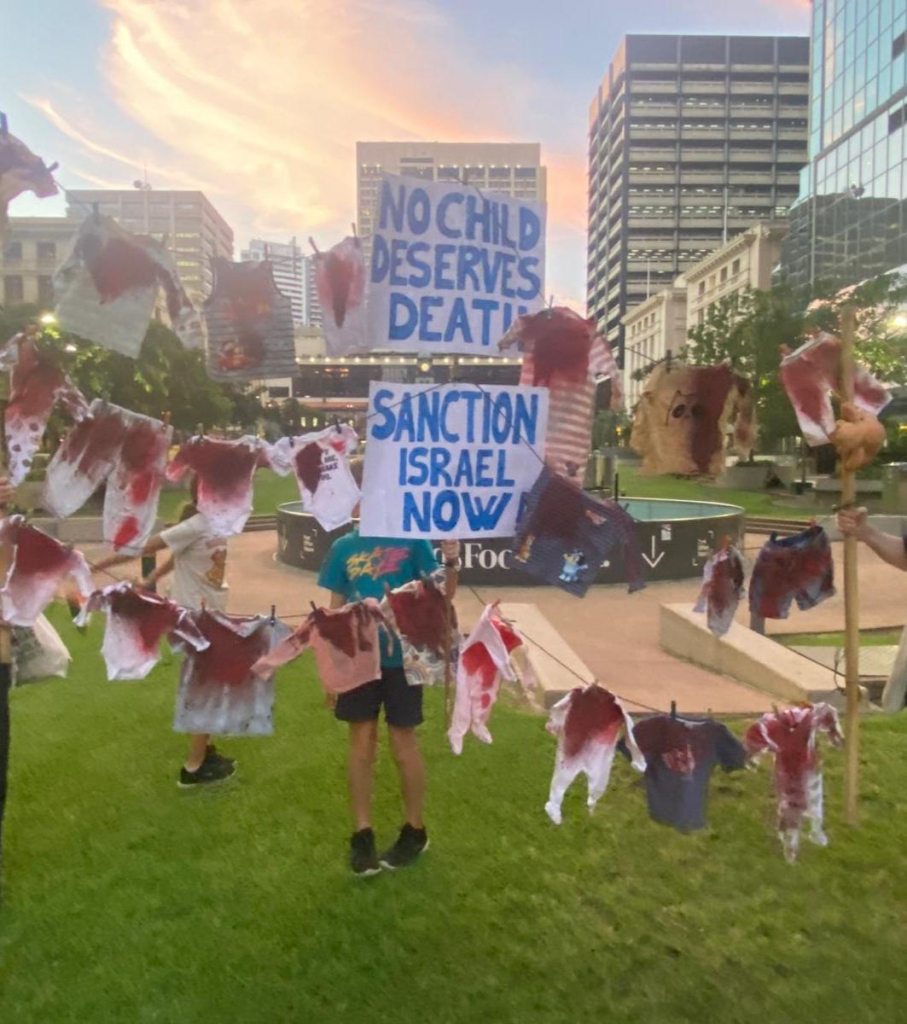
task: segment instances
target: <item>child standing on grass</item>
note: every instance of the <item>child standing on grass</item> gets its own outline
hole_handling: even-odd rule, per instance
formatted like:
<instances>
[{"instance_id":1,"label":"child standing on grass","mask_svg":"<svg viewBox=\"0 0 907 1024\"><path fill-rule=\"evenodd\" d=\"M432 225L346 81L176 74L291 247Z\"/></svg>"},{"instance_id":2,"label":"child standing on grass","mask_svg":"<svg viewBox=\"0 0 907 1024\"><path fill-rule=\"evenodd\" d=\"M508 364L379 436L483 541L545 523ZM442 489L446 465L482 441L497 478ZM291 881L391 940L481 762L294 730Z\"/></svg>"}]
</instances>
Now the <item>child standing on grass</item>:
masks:
<instances>
[{"instance_id":1,"label":"child standing on grass","mask_svg":"<svg viewBox=\"0 0 907 1024\"><path fill-rule=\"evenodd\" d=\"M354 874L360 877L377 874L382 867L393 869L411 864L427 849L429 842L423 819L425 769L415 730L422 722L422 687L407 684L399 640L394 638L393 652L389 655L382 639L381 678L335 697L334 716L349 725L348 781L354 830L350 840L350 864ZM429 541L360 536L357 529L333 542L322 566L318 583L331 592L330 606L335 609L350 602L370 597L381 600L386 582L392 590L439 569ZM398 771L406 819L395 843L379 857L371 821L371 806L378 733L378 718L383 705L392 755ZM457 589L460 546L458 541L443 541L441 546L446 572L446 595L451 601ZM350 463L355 478L361 483L362 461Z\"/></svg>"},{"instance_id":2,"label":"child standing on grass","mask_svg":"<svg viewBox=\"0 0 907 1024\"><path fill-rule=\"evenodd\" d=\"M184 506L177 523L149 540L140 555L114 555L95 563L97 569L105 569L166 550L170 551L170 557L143 580L142 584L152 589L158 581L171 572L174 576L170 597L177 604L190 610L226 611L228 589L225 576L227 550L227 538L214 535L204 516L198 512L197 478L193 477L190 484L190 501ZM221 755L211 743L210 734L191 734L187 758L179 773L178 784L183 788L216 783L230 777L235 771L235 761Z\"/></svg>"}]
</instances>

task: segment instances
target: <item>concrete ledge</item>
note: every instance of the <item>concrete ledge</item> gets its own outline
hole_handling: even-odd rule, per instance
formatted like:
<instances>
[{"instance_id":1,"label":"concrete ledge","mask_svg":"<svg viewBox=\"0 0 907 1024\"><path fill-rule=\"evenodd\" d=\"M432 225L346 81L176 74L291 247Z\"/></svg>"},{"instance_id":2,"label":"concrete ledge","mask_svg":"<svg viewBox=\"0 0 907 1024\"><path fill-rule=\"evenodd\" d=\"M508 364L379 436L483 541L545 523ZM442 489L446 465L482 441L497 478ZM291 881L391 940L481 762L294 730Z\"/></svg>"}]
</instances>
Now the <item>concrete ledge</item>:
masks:
<instances>
[{"instance_id":1,"label":"concrete ledge","mask_svg":"<svg viewBox=\"0 0 907 1024\"><path fill-rule=\"evenodd\" d=\"M765 637L735 622L724 637L718 639L707 628L705 615L694 613L690 604L663 604L660 608L660 644L665 651L788 702L828 699L837 693L833 672Z\"/></svg>"},{"instance_id":2,"label":"concrete ledge","mask_svg":"<svg viewBox=\"0 0 907 1024\"><path fill-rule=\"evenodd\" d=\"M63 543L69 544L92 543L103 543L103 521L101 517L74 517L57 519L52 517L37 517L29 520L32 525ZM152 534L157 533L163 528L163 522L157 519Z\"/></svg>"}]
</instances>

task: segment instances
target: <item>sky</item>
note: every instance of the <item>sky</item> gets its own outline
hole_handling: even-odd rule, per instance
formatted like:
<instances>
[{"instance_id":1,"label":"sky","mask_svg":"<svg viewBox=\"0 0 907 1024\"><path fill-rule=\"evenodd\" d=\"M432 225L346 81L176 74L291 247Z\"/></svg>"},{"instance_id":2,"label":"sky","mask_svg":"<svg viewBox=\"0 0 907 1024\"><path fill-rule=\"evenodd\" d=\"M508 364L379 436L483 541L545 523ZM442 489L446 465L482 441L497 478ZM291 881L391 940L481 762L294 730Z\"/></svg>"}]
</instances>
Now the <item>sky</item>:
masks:
<instances>
[{"instance_id":1,"label":"sky","mask_svg":"<svg viewBox=\"0 0 907 1024\"><path fill-rule=\"evenodd\" d=\"M48 162L59 161L58 179L66 188L126 187L145 175L154 188L201 188L234 228L237 254L252 236L276 241L313 236L322 249L340 239L355 216L355 142L363 140L539 141L548 171L548 291L560 302L582 307L585 293L586 139L590 101L624 33L808 34L809 0L528 0L31 0L0 0L0 109L9 114L10 130ZM64 200L21 197L10 206L13 216L63 213Z\"/></svg>"}]
</instances>

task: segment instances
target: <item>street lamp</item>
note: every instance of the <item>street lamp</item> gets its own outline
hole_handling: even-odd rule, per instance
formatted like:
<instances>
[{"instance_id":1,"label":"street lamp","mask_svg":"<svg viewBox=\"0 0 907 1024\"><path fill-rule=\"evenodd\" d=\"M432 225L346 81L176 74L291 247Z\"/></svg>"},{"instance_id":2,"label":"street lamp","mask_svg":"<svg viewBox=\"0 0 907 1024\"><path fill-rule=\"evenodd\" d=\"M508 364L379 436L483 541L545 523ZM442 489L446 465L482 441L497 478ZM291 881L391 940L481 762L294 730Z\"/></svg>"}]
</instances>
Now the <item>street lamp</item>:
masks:
<instances>
[{"instance_id":1,"label":"street lamp","mask_svg":"<svg viewBox=\"0 0 907 1024\"><path fill-rule=\"evenodd\" d=\"M56 323L56 319L55 315L51 312L47 312L42 314L39 318L39 322L47 326Z\"/></svg>"},{"instance_id":2,"label":"street lamp","mask_svg":"<svg viewBox=\"0 0 907 1024\"><path fill-rule=\"evenodd\" d=\"M900 311L893 316L891 322L892 327L899 330L903 330L907 329L907 311Z\"/></svg>"}]
</instances>

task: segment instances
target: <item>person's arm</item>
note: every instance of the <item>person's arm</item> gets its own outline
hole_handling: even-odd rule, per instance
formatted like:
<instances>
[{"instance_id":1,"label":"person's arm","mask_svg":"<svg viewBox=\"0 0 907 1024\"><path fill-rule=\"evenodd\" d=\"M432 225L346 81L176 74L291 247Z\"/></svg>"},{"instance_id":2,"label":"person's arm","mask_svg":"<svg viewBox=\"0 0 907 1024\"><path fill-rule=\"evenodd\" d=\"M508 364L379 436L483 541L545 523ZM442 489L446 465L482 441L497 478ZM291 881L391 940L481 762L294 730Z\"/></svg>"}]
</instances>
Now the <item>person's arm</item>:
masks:
<instances>
[{"instance_id":1,"label":"person's arm","mask_svg":"<svg viewBox=\"0 0 907 1024\"><path fill-rule=\"evenodd\" d=\"M448 600L453 600L458 588L461 544L458 540L441 541L442 558L445 571L445 590Z\"/></svg>"},{"instance_id":2,"label":"person's arm","mask_svg":"<svg viewBox=\"0 0 907 1024\"><path fill-rule=\"evenodd\" d=\"M136 559L151 556L161 551L167 546L159 534L150 540L139 554L111 555L94 563L93 568L99 571L108 569L115 566L126 564Z\"/></svg>"},{"instance_id":3,"label":"person's arm","mask_svg":"<svg viewBox=\"0 0 907 1024\"><path fill-rule=\"evenodd\" d=\"M868 520L868 510L863 507L840 510L837 516L838 526L844 536L852 536L864 543L887 563L903 571L907 571L907 540L883 532L872 526Z\"/></svg>"},{"instance_id":4,"label":"person's arm","mask_svg":"<svg viewBox=\"0 0 907 1024\"><path fill-rule=\"evenodd\" d=\"M143 583L147 588L154 588L159 580L173 571L175 566L175 561L172 555L160 566L156 566L155 569L144 578Z\"/></svg>"}]
</instances>

